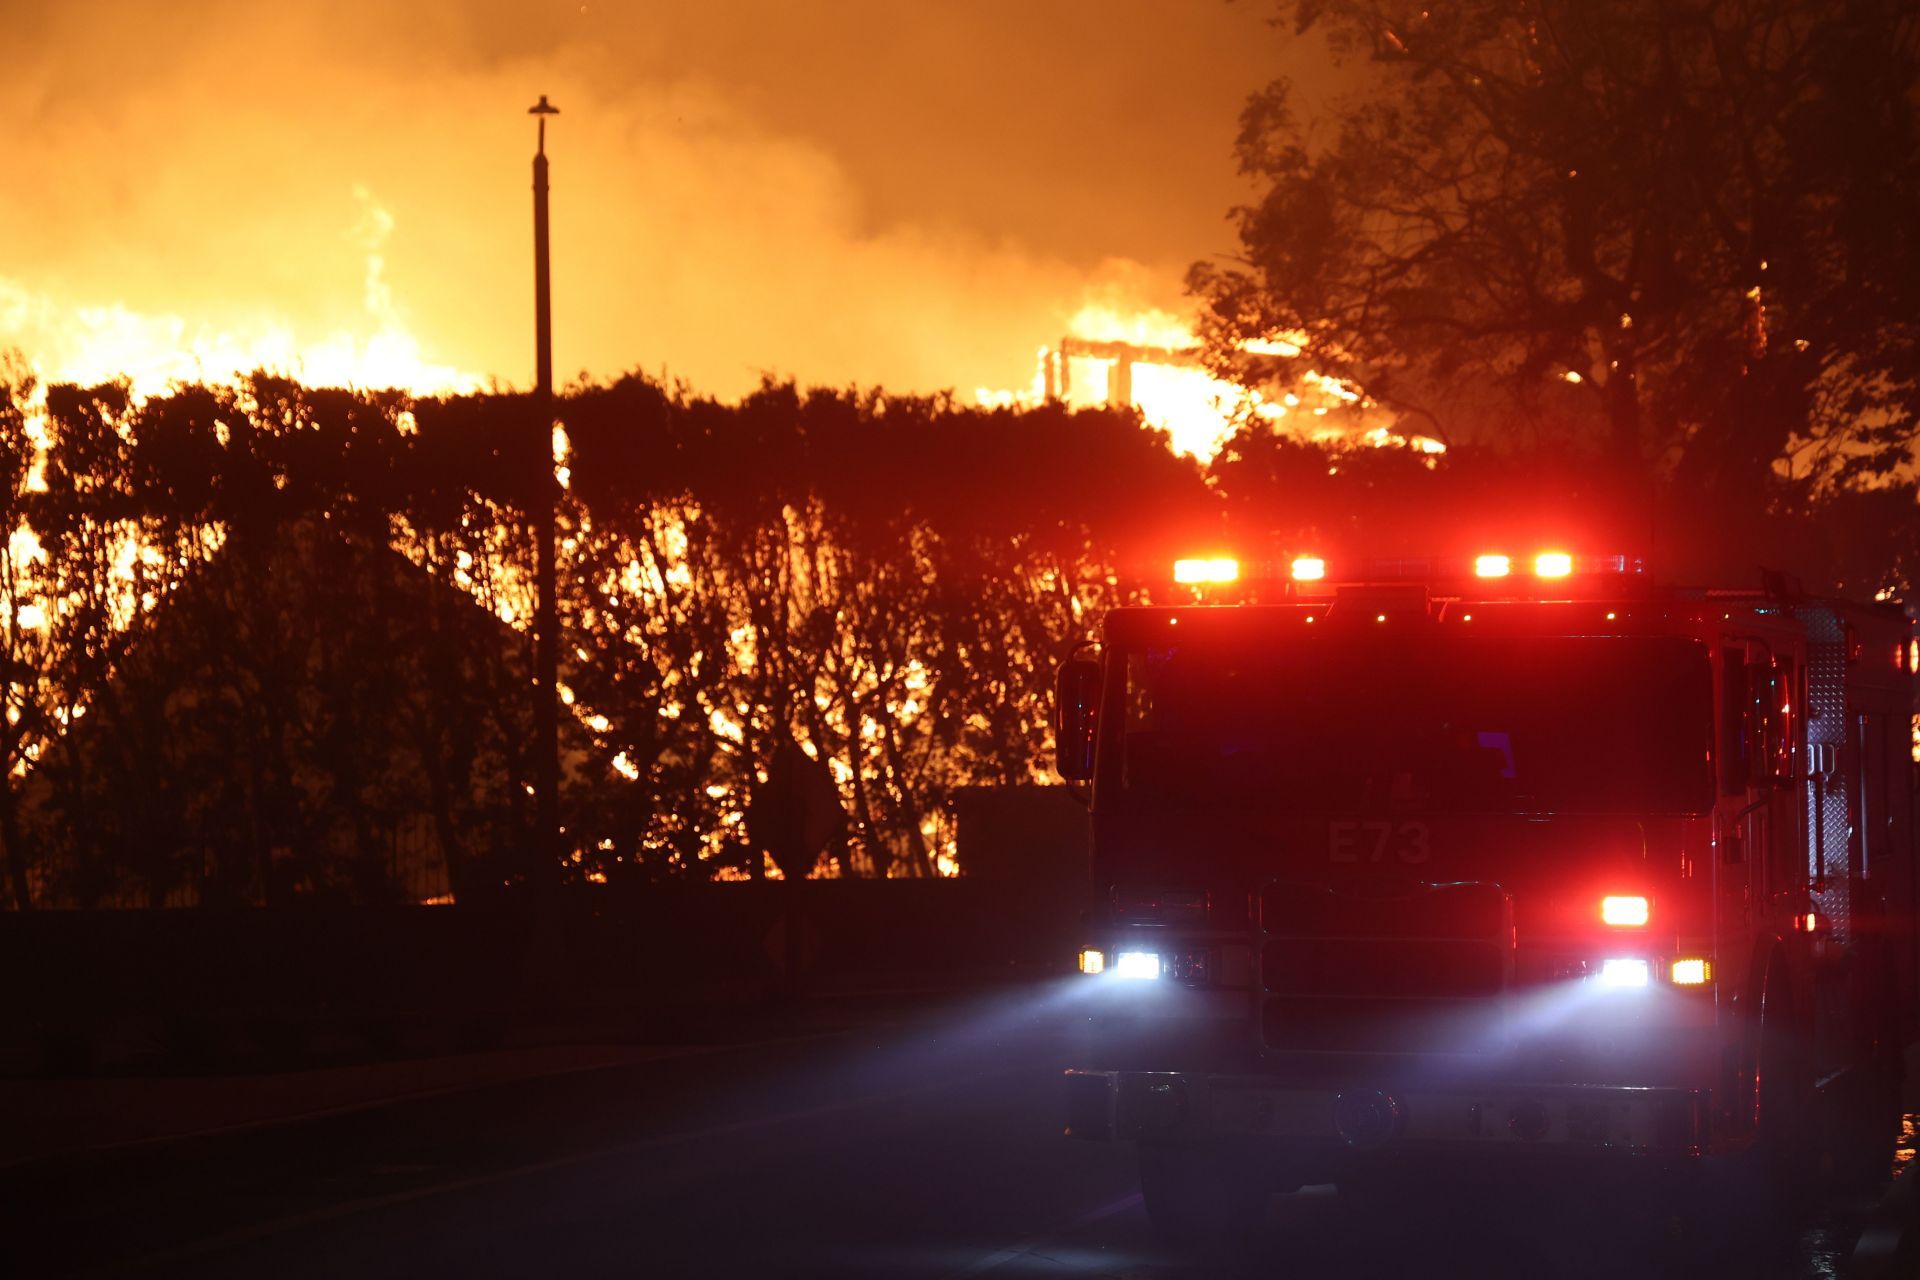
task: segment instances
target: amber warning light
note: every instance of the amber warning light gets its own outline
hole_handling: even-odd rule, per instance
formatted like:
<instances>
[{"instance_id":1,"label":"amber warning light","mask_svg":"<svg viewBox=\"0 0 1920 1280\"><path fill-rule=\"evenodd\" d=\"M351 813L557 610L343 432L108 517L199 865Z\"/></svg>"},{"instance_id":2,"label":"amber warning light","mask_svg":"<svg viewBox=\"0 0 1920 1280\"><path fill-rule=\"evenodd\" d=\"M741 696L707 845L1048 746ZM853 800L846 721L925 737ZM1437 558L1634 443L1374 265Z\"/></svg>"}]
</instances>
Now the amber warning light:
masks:
<instances>
[{"instance_id":1,"label":"amber warning light","mask_svg":"<svg viewBox=\"0 0 1920 1280\"><path fill-rule=\"evenodd\" d=\"M1710 961L1703 957L1684 957L1672 960L1670 974L1672 983L1677 986L1700 986L1710 982L1712 974Z\"/></svg>"}]
</instances>

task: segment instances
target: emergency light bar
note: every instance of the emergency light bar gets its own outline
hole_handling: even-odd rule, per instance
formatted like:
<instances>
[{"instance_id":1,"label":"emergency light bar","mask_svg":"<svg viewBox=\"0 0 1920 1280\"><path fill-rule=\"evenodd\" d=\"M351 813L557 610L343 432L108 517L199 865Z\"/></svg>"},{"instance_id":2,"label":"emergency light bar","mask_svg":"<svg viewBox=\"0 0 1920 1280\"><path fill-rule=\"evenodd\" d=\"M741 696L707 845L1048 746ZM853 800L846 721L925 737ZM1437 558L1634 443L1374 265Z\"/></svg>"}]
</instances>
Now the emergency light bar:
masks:
<instances>
[{"instance_id":1,"label":"emergency light bar","mask_svg":"<svg viewBox=\"0 0 1920 1280\"><path fill-rule=\"evenodd\" d=\"M1245 563L1227 557L1179 559L1174 564L1174 582L1187 585L1225 584L1243 580L1256 582L1286 579L1298 584L1422 582L1520 577L1519 566L1530 566L1533 579L1550 581L1582 576L1638 577L1646 572L1643 560L1625 555L1580 555L1558 550L1544 550L1523 561L1503 552L1489 552L1463 558L1379 558L1342 562L1307 553L1293 556L1279 564Z\"/></svg>"}]
</instances>

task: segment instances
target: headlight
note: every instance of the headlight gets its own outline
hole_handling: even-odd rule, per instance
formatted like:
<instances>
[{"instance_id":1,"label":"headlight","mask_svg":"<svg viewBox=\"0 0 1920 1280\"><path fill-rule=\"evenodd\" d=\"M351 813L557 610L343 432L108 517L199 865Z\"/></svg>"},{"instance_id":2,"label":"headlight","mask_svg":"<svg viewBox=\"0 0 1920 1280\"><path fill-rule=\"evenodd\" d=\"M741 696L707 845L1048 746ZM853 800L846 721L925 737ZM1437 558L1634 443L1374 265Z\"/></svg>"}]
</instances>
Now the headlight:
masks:
<instances>
[{"instance_id":1,"label":"headlight","mask_svg":"<svg viewBox=\"0 0 1920 1280\"><path fill-rule=\"evenodd\" d=\"M1161 975L1161 961L1158 953L1138 951L1123 951L1117 955L1114 967L1115 974L1121 979L1158 979Z\"/></svg>"},{"instance_id":2,"label":"headlight","mask_svg":"<svg viewBox=\"0 0 1920 1280\"><path fill-rule=\"evenodd\" d=\"M1650 964L1644 957L1611 957L1602 962L1599 978L1600 985L1609 988L1640 988L1648 986L1650 981Z\"/></svg>"}]
</instances>

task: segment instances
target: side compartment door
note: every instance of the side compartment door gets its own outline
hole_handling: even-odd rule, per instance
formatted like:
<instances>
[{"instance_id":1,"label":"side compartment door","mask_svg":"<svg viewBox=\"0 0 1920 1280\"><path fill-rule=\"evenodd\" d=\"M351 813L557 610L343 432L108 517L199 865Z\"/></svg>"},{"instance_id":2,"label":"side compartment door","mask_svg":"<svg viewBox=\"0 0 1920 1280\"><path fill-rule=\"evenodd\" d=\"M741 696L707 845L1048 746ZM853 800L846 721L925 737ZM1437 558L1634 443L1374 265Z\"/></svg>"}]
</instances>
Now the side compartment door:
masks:
<instances>
[{"instance_id":1,"label":"side compartment door","mask_svg":"<svg viewBox=\"0 0 1920 1280\"><path fill-rule=\"evenodd\" d=\"M1717 678L1715 754L1717 789L1713 819L1714 944L1723 1033L1720 1122L1734 1132L1747 1132L1754 1115L1748 1100L1755 1084L1756 1023L1751 1019L1753 935L1750 921L1754 895L1764 890L1759 877L1765 851L1754 847L1754 782L1761 767L1752 732L1753 680L1746 643L1729 639L1720 644L1714 656Z\"/></svg>"},{"instance_id":2,"label":"side compartment door","mask_svg":"<svg viewBox=\"0 0 1920 1280\"><path fill-rule=\"evenodd\" d=\"M1810 871L1803 842L1804 802L1794 780L1804 774L1803 701L1798 664L1760 641L1729 638L1721 642L1716 659L1719 675L1716 738L1718 790L1714 815L1717 980L1730 1037L1725 1043L1728 1097L1749 1097L1757 1064L1756 967L1763 949L1756 945L1806 901ZM1724 1119L1737 1130L1752 1118L1750 1109L1735 1108Z\"/></svg>"},{"instance_id":3,"label":"side compartment door","mask_svg":"<svg viewBox=\"0 0 1920 1280\"><path fill-rule=\"evenodd\" d=\"M1758 781L1766 801L1756 813L1765 829L1767 905L1762 914L1762 923L1776 923L1805 904L1807 888L1821 870L1811 863L1805 834L1806 808L1802 781L1805 770L1805 695L1800 664L1793 654L1771 653L1762 667L1750 650L1750 669L1763 672L1754 706L1765 767Z\"/></svg>"},{"instance_id":4,"label":"side compartment door","mask_svg":"<svg viewBox=\"0 0 1920 1280\"><path fill-rule=\"evenodd\" d=\"M1768 850L1766 821L1759 811L1767 806L1766 766L1755 708L1759 684L1763 683L1765 656L1756 668L1748 643L1732 641L1722 645L1717 656L1719 683L1716 741L1718 792L1714 811L1716 939L1723 965L1745 952L1752 935L1750 916L1766 898L1765 870Z\"/></svg>"}]
</instances>

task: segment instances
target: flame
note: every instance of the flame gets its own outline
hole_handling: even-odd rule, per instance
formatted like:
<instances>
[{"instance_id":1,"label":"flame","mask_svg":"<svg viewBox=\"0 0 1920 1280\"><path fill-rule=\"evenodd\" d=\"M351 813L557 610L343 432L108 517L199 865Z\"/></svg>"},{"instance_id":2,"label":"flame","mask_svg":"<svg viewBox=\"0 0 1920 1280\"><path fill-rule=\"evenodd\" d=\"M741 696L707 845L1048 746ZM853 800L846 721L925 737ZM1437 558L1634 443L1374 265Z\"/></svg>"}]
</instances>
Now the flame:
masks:
<instances>
[{"instance_id":1,"label":"flame","mask_svg":"<svg viewBox=\"0 0 1920 1280\"><path fill-rule=\"evenodd\" d=\"M1147 421L1168 431L1173 451L1210 460L1234 429L1236 409L1255 409L1262 401L1242 388L1222 381L1197 367L1136 363L1132 372L1132 400Z\"/></svg>"},{"instance_id":2,"label":"flame","mask_svg":"<svg viewBox=\"0 0 1920 1280\"><path fill-rule=\"evenodd\" d=\"M1167 432L1172 450L1208 462L1243 422L1256 419L1277 425L1297 410L1307 418L1327 418L1336 410L1366 411L1374 407L1357 387L1313 369L1299 376L1300 391L1283 392L1277 397L1214 377L1201 362L1202 349L1190 321L1159 307L1128 308L1109 302L1090 302L1071 315L1068 334L1057 348L1041 347L1034 387L1024 391L977 388L976 402L989 407L1030 407L1053 399L1075 408L1104 408L1121 400L1139 410L1144 421ZM1430 437L1400 434L1378 421L1355 424L1349 412L1334 424L1295 429L1315 442L1356 442L1375 447L1409 447L1431 458L1445 452L1445 444ZM1243 342L1242 351L1292 359L1303 354L1305 334L1282 333Z\"/></svg>"},{"instance_id":3,"label":"flame","mask_svg":"<svg viewBox=\"0 0 1920 1280\"><path fill-rule=\"evenodd\" d=\"M571 449L569 436L563 424L556 423L551 430L551 457L555 477L562 490L570 488L571 471L570 466Z\"/></svg>"},{"instance_id":4,"label":"flame","mask_svg":"<svg viewBox=\"0 0 1920 1280\"><path fill-rule=\"evenodd\" d=\"M1147 308L1129 313L1110 304L1088 303L1075 312L1068 324L1069 333L1076 338L1104 342L1119 342L1134 346L1173 349L1198 349L1190 322L1172 313L1158 308Z\"/></svg>"},{"instance_id":5,"label":"flame","mask_svg":"<svg viewBox=\"0 0 1920 1280\"><path fill-rule=\"evenodd\" d=\"M235 385L258 370L288 374L313 385L403 389L419 394L478 391L484 383L480 376L428 359L404 322L385 277L385 247L396 221L363 187L354 190L362 212L354 230L365 264L358 285L362 323L313 337L278 316L224 328L170 314L143 313L119 301L74 303L0 276L0 347L20 347L39 384L27 406L25 431L35 450L25 487L43 492L50 439L45 387L50 383L95 384L125 380L136 400L165 392L178 383L195 382ZM11 622L19 634L47 632L71 613L72 600L45 576L46 553L24 522L10 532L8 549L16 599ZM145 574L165 559L130 530L114 543L108 573L107 621L118 631L160 600ZM464 553L455 580L480 597L471 557ZM556 476L567 484L565 432L555 428ZM57 733L86 712L85 703L53 713ZM217 527L201 531L202 549L209 555L224 541L225 531ZM492 603L501 620L513 624L525 613L503 598ZM21 775L38 759L40 744L28 744L14 770ZM402 414L401 431L415 430L411 414Z\"/></svg>"},{"instance_id":6,"label":"flame","mask_svg":"<svg viewBox=\"0 0 1920 1280\"><path fill-rule=\"evenodd\" d=\"M363 253L364 272L359 283L361 323L320 333L280 316L254 316L223 326L168 313L142 312L116 300L60 298L0 275L0 347L19 347L40 380L90 385L127 378L136 396L156 395L181 382L232 384L258 370L290 375L310 385L376 389L399 388L419 394L475 392L487 382L480 375L431 359L406 324L385 277L385 247L396 221L362 186L354 188L362 213L352 230Z\"/></svg>"}]
</instances>

